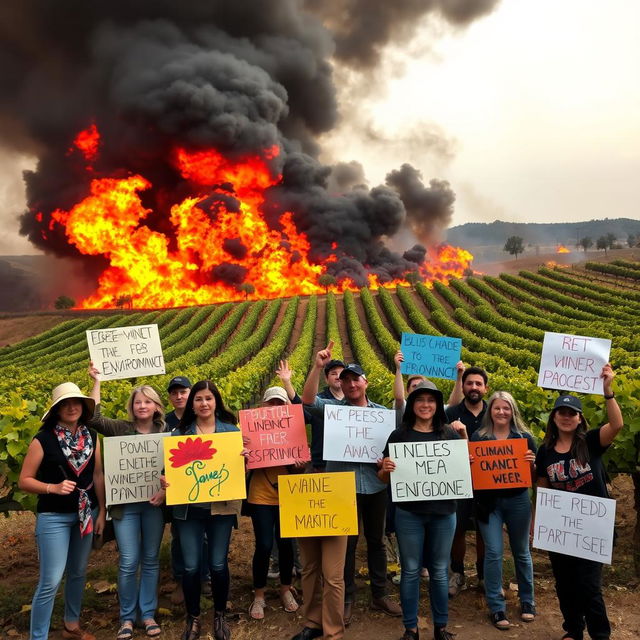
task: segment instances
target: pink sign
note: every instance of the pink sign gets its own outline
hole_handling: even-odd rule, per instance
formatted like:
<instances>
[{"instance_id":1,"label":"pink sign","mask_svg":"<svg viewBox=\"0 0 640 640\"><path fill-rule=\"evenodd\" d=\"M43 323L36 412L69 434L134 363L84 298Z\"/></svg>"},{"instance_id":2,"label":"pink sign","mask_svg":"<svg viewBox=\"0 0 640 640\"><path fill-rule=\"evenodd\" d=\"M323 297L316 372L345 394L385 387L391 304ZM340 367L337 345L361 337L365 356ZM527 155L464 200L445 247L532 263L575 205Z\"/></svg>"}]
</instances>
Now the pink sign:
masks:
<instances>
[{"instance_id":1,"label":"pink sign","mask_svg":"<svg viewBox=\"0 0 640 640\"><path fill-rule=\"evenodd\" d=\"M247 468L252 469L293 464L298 460L306 462L310 460L310 453L307 440L302 404L289 405L261 407L254 409L243 410L239 412L240 424L243 436L249 442L244 444L250 451Z\"/></svg>"}]
</instances>

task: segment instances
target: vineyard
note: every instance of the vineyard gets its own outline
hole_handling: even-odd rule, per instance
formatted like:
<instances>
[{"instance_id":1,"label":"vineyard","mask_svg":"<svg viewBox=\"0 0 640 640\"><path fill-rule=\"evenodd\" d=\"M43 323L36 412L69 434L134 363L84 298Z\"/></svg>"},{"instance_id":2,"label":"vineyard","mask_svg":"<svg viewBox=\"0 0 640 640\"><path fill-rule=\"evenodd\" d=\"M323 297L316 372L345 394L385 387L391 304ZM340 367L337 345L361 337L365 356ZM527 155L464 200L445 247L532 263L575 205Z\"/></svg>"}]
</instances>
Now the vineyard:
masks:
<instances>
[{"instance_id":1,"label":"vineyard","mask_svg":"<svg viewBox=\"0 0 640 640\"><path fill-rule=\"evenodd\" d=\"M88 391L86 329L157 323L167 367L167 376L109 382L103 385L103 413L124 418L124 406L132 385L145 382L164 392L169 378L180 373L194 380L209 378L217 383L228 405L236 411L258 401L264 388L275 382L274 373L278 360L287 356L294 371L294 385L300 390L315 351L333 339L336 356L361 363L368 375L370 398L387 406L391 404L394 355L402 332L461 337L464 363L482 366L489 372L491 390L504 389L512 392L534 434L539 438L556 394L535 385L544 331L565 332L612 339L611 361L617 373L615 389L627 425L606 458L611 472L633 473L636 493L640 493L638 454L640 450L640 381L636 375L640 362L640 336L637 329L640 312L640 262L616 261L609 263L589 263L573 269L541 268L537 272L521 271L518 275L476 276L428 287L423 284L375 291L364 289L354 294L231 303L199 307L138 312L78 314L38 335L0 350L3 392L0 396L0 438L1 510L32 504L28 497L13 488L21 462L54 386L69 379ZM604 404L599 396L585 396L585 414L593 426L604 421ZM452 382L440 380L437 385L447 394Z\"/></svg>"}]
</instances>

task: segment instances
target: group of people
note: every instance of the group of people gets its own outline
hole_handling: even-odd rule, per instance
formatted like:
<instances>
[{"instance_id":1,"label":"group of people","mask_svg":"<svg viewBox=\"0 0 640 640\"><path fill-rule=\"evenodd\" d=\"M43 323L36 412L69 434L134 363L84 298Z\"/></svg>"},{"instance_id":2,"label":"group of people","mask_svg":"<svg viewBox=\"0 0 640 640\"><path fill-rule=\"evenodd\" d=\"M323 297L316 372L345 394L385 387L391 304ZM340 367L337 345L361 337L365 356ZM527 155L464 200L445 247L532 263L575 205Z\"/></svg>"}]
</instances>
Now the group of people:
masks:
<instances>
[{"instance_id":1,"label":"group of people","mask_svg":"<svg viewBox=\"0 0 640 640\"><path fill-rule=\"evenodd\" d=\"M448 602L465 584L464 566L466 529L475 528L478 579L484 589L490 620L498 630L511 628L503 587L503 532L506 528L515 566L521 621L531 623L536 615L530 541L533 506L528 488L475 491L473 500L420 500L392 503L388 486L396 465L389 451L391 443L466 439L472 441L526 439L525 459L538 486L608 498L602 455L623 427L623 419L612 388L614 373L608 364L602 370L607 423L589 430L579 397L560 394L549 416L545 437L539 448L521 417L516 401L507 391L495 391L487 400L488 374L479 367L458 366L458 377L447 405L436 385L422 376L412 376L405 382L400 371L403 356L397 353L394 391L397 422L378 463L323 460L324 408L327 404L382 408L367 397L367 375L359 364L347 364L332 357L331 345L317 353L299 397L293 386L287 361L281 361L277 373L283 385L266 389L262 406L302 403L311 432L311 462L248 471L246 505L238 500L164 507L167 482L148 501L109 507L119 551L118 586L120 622L116 640L131 640L138 620L149 638L163 633L155 618L158 605L159 552L168 511L172 522L171 562L187 614L182 640L196 640L201 634L200 596L203 582L210 582L214 609L211 634L215 640L229 640L231 634L225 615L230 583L228 558L231 536L241 512L251 517L255 538L252 571L254 595L248 612L252 619L264 619L269 559L275 547L279 556L281 604L285 612L297 612L299 605L292 585L295 553L300 555L304 626L291 640L341 639L353 616L358 535L282 538L279 525L278 477L290 473L351 471L355 476L359 530L365 536L372 609L403 619L403 640L417 640L420 577L427 574L434 640L450 640L455 635L448 630ZM41 428L30 445L18 480L21 489L38 495L36 534L41 573L31 608L31 639L47 638L55 595L66 571L63 638L78 640L95 640L79 623L85 573L93 537L103 534L107 514L98 432L106 436L169 432L173 435L202 435L239 430L236 416L227 409L215 384L205 379L193 385L183 375L171 379L167 391L174 409L167 414L158 393L147 384L133 389L127 404L127 421L103 416L100 407L100 372L91 364L88 370L94 385L88 396L70 381L55 388ZM582 640L585 627L593 640L607 640L611 633L601 589L602 564L558 553L550 553L566 640ZM396 536L400 560L400 605L388 594L386 536ZM323 376L328 386L318 390Z\"/></svg>"}]
</instances>

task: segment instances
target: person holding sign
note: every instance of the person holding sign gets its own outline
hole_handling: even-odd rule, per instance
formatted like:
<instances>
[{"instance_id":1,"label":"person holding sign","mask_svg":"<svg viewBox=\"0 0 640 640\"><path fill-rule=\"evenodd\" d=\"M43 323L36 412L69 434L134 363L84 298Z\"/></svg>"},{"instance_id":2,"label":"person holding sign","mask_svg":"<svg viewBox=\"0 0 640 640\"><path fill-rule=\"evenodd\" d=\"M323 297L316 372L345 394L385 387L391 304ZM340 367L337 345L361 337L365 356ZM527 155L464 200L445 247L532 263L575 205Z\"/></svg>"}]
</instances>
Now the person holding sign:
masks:
<instances>
[{"instance_id":1,"label":"person holding sign","mask_svg":"<svg viewBox=\"0 0 640 640\"><path fill-rule=\"evenodd\" d=\"M545 437L536 457L535 463L538 477L537 486L603 498L609 497L606 485L606 478L602 456L623 428L623 418L612 387L614 373L608 362L601 371L608 422L601 427L591 430L584 416L580 399L571 395L561 395L556 401L548 420ZM549 552L550 559L556 583L556 591L563 618L564 640L582 640L585 625L592 639L605 640L610 637L611 630L602 593L602 563L559 553Z\"/></svg>"},{"instance_id":2,"label":"person holding sign","mask_svg":"<svg viewBox=\"0 0 640 640\"><path fill-rule=\"evenodd\" d=\"M182 640L197 640L201 634L200 606L201 582L200 578L202 561L208 564L211 578L214 605L213 640L229 640L230 632L225 616L230 580L228 562L228 553L232 529L237 526L237 517L240 512L241 500L176 505L173 509L173 519L177 526L185 565L183 577L183 590L187 615L186 626L182 636ZM217 388L212 381L205 380L196 383L191 389L182 417L171 435L201 435L237 431L236 418L225 406ZM203 559L202 550L202 540L206 533L209 556ZM249 452L245 449L241 453L246 457Z\"/></svg>"},{"instance_id":3,"label":"person holding sign","mask_svg":"<svg viewBox=\"0 0 640 640\"><path fill-rule=\"evenodd\" d=\"M372 607L394 617L402 615L399 605L387 595L386 576L387 566L386 549L384 541L387 498L386 485L377 477L377 464L369 462L347 462L327 461L327 472L342 471L354 471L356 475L356 483L358 518L362 523L362 527L367 543L367 558L372 594ZM313 415L324 417L324 405L336 405L384 409L384 407L369 400L366 393L368 383L365 373L358 364L348 364L341 372L339 377L344 395L344 400L318 398L317 394L321 370L331 361L331 351L333 343L329 342L326 349L319 351L305 383L302 398L305 408ZM349 537L344 572L345 590L344 623L349 624L356 590L355 578L357 535Z\"/></svg>"},{"instance_id":4,"label":"person holding sign","mask_svg":"<svg viewBox=\"0 0 640 640\"><path fill-rule=\"evenodd\" d=\"M133 636L133 626L139 612L148 637L158 637L161 633L161 628L154 619L158 603L158 584L160 568L159 551L164 529L164 519L162 507L165 500L165 492L161 488L147 501L113 505L109 509L119 550L118 587L120 610L120 628L117 633L116 640L130 640ZM96 411L89 424L99 432L106 436L138 435L165 432L164 408L160 397L152 387L145 385L133 388L126 405L129 420L112 419L102 416L100 409L101 393L100 373L91 362L88 371L94 382L91 396L96 404ZM141 471L122 464L122 471Z\"/></svg>"},{"instance_id":5,"label":"person holding sign","mask_svg":"<svg viewBox=\"0 0 640 640\"><path fill-rule=\"evenodd\" d=\"M40 575L31 606L30 639L45 640L49 637L49 629L56 594L65 570L67 574L64 595L63 638L74 640L95 640L95 636L79 626L79 621L87 563L91 549L93 535L102 535L106 519L104 481L100 453L100 445L96 432L87 425L93 413L95 404L92 399L82 394L75 384L66 382L53 389L51 405L42 417L42 425L30 444L21 469L18 484L20 489L38 496L36 527Z\"/></svg>"},{"instance_id":6,"label":"person holding sign","mask_svg":"<svg viewBox=\"0 0 640 640\"><path fill-rule=\"evenodd\" d=\"M278 487L278 477L289 474L292 469L303 469L306 463L298 460L293 466L273 466L254 469L249 472L247 501L248 511L252 521L255 539L255 548L252 564L254 599L249 609L250 616L254 619L263 619L266 606L265 595L270 556L275 539L278 550L280 585L280 597L284 611L290 613L297 611L299 607L293 594L292 581L294 562L293 538L282 538L280 534L280 517ZM288 394L282 387L270 387L265 391L262 401L262 407L277 407L291 404ZM277 375L285 377L290 386L291 371L286 362L282 362Z\"/></svg>"},{"instance_id":7,"label":"person holding sign","mask_svg":"<svg viewBox=\"0 0 640 640\"><path fill-rule=\"evenodd\" d=\"M503 488L505 484L523 484L518 472L513 448L508 444L510 440L525 439L529 445L523 456L528 465L533 465L537 448L533 437L524 424L514 398L508 392L498 391L490 397L481 427L471 436L471 441L487 443L481 453L490 448L495 457L491 462L489 456L471 460L472 464L490 467L493 471L494 489L474 490L477 521L485 544L484 573L486 598L491 620L495 627L502 630L511 627L506 615L506 607L502 582L503 548L503 525L507 528L511 550L514 560L521 610L522 622L532 622L535 616L533 567L529 546L529 537L531 522L531 504L527 487Z\"/></svg>"},{"instance_id":8,"label":"person holding sign","mask_svg":"<svg viewBox=\"0 0 640 640\"><path fill-rule=\"evenodd\" d=\"M419 636L417 627L421 568L426 565L430 575L429 590L435 640L450 640L454 637L446 628L448 620L448 567L456 520L456 499L432 499L397 502L395 523L402 569L401 574L400 591L403 619L405 630L402 640L417 640ZM429 381L425 381L409 394L401 426L390 435L383 454L382 466L377 475L385 483L390 483L390 475L396 468L395 462L389 455L389 445L393 443L433 443L466 437L465 426L458 422L458 430L447 424L442 393Z\"/></svg>"}]
</instances>

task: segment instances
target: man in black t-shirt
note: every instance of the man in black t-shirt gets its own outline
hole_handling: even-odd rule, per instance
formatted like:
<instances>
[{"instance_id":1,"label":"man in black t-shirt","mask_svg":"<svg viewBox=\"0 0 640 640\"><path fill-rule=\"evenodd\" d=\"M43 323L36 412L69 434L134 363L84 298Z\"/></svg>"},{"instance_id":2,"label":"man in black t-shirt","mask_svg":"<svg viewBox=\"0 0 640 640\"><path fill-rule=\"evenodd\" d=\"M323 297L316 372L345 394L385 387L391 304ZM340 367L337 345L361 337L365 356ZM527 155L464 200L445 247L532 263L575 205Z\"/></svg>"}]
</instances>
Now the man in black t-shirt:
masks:
<instances>
[{"instance_id":1,"label":"man in black t-shirt","mask_svg":"<svg viewBox=\"0 0 640 640\"><path fill-rule=\"evenodd\" d=\"M486 404L483 399L487 392L488 377L486 371L479 367L468 367L462 375L462 388L464 399L460 404L448 407L446 413L448 422L460 421L465 425L469 439L480 426L486 410ZM473 511L473 500L469 499L457 500L457 521L451 554L451 574L449 582L449 596L454 597L465 583L464 566L464 561L466 550L466 530ZM476 565L479 582L483 583L484 543L476 527Z\"/></svg>"}]
</instances>

